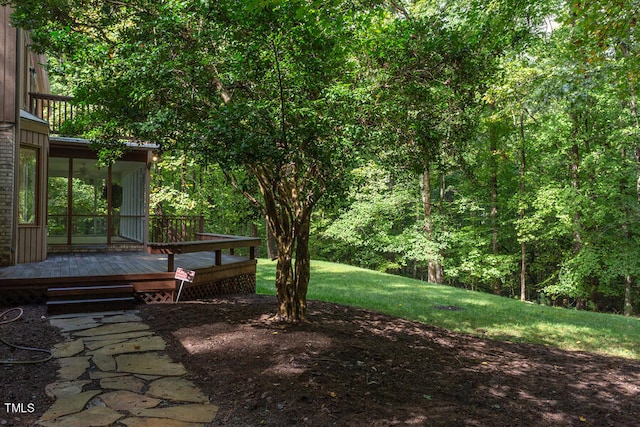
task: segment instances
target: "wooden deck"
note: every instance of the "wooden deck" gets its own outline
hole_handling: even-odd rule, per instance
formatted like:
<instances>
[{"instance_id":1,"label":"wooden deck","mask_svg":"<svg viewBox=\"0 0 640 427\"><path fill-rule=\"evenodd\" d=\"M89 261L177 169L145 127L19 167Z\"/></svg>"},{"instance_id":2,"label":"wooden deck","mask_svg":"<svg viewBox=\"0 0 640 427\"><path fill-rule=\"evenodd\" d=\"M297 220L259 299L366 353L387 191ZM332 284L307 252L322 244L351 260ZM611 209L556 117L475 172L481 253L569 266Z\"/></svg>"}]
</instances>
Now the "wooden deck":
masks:
<instances>
[{"instance_id":1,"label":"wooden deck","mask_svg":"<svg viewBox=\"0 0 640 427\"><path fill-rule=\"evenodd\" d=\"M164 254L157 255L144 252L112 252L108 253L74 253L49 255L48 259L44 261L0 268L0 283L7 281L39 279L55 280L72 277L117 276L142 275L167 272L168 255ZM185 254L175 255L175 265L188 270L196 270L212 266L216 255L212 252L196 252ZM246 257L222 255L222 265L245 261Z\"/></svg>"},{"instance_id":2,"label":"wooden deck","mask_svg":"<svg viewBox=\"0 0 640 427\"><path fill-rule=\"evenodd\" d=\"M84 253L52 254L44 261L0 268L0 305L19 305L46 302L46 290L51 287L64 286L86 286L109 283L129 283L133 285L142 302L164 302L172 300L175 294L176 284L173 272L167 272L168 254L151 254L144 252L109 252L107 253ZM195 252L175 255L175 267L196 271L196 278L183 295L180 300L207 297L212 295L226 293L238 293L255 291L255 276L256 260L241 256L222 254L220 265L216 265L216 252Z\"/></svg>"}]
</instances>

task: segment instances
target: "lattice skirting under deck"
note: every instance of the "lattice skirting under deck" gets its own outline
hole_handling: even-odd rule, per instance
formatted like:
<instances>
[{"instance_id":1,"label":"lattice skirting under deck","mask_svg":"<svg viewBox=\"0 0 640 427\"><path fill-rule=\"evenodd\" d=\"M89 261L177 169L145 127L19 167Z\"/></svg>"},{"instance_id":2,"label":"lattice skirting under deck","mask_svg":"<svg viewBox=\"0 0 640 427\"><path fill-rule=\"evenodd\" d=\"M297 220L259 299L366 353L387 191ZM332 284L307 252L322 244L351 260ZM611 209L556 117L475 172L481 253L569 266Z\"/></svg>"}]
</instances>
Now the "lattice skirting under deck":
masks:
<instances>
[{"instance_id":1,"label":"lattice skirting under deck","mask_svg":"<svg viewBox=\"0 0 640 427\"><path fill-rule=\"evenodd\" d=\"M180 301L191 301L212 298L219 295L256 293L256 281L255 274L244 274L221 280L207 280L203 278L192 284L186 282L180 297ZM142 303L159 303L172 302L177 294L177 289L175 293L171 292L153 292L137 293L137 300Z\"/></svg>"},{"instance_id":2,"label":"lattice skirting under deck","mask_svg":"<svg viewBox=\"0 0 640 427\"><path fill-rule=\"evenodd\" d=\"M186 283L180 297L181 301L195 300L212 298L219 295L256 293L256 278L254 273L247 273L219 280L215 280L213 275L208 278L206 273L200 277L195 284ZM0 295L0 307L14 307L12 306L47 304L47 286L40 289L28 288L23 289L17 288L1 290ZM164 303L173 302L177 294L177 290L166 290L142 292L137 292L135 296L138 303L148 304L153 303Z\"/></svg>"},{"instance_id":3,"label":"lattice skirting under deck","mask_svg":"<svg viewBox=\"0 0 640 427\"><path fill-rule=\"evenodd\" d=\"M174 291L159 291L157 292L140 292L135 294L136 302L144 304L161 303L166 303L173 302Z\"/></svg>"},{"instance_id":4,"label":"lattice skirting under deck","mask_svg":"<svg viewBox=\"0 0 640 427\"><path fill-rule=\"evenodd\" d=\"M181 301L205 299L214 297L219 295L232 294L244 294L255 293L256 289L256 279L254 274L247 274L216 281L208 281L195 283L184 289L180 298Z\"/></svg>"}]
</instances>

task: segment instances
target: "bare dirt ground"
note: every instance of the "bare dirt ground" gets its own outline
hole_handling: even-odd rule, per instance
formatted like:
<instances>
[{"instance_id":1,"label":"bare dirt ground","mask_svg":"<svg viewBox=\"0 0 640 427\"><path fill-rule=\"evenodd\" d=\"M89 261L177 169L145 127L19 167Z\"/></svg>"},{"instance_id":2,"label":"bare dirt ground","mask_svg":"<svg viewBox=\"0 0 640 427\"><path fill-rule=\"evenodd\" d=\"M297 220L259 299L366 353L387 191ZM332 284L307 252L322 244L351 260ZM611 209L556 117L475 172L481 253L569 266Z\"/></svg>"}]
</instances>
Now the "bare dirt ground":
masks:
<instances>
[{"instance_id":1,"label":"bare dirt ground","mask_svg":"<svg viewBox=\"0 0 640 427\"><path fill-rule=\"evenodd\" d=\"M141 314L157 333L167 340L169 355L185 364L190 378L220 408L213 426L440 426L640 426L640 362L577 352L567 352L547 347L486 340L376 313L312 300L309 304L309 322L295 325L279 323L270 319L277 306L273 297L252 295L225 297L209 301L141 306ZM55 380L56 362L49 362L38 365L0 365L0 425L30 426L53 403L44 392L44 386ZM0 326L0 338L24 345L51 346L61 338L43 318L43 307L27 307L21 321ZM8 413L4 402L34 403L34 413ZM17 354L0 347L0 360Z\"/></svg>"}]
</instances>

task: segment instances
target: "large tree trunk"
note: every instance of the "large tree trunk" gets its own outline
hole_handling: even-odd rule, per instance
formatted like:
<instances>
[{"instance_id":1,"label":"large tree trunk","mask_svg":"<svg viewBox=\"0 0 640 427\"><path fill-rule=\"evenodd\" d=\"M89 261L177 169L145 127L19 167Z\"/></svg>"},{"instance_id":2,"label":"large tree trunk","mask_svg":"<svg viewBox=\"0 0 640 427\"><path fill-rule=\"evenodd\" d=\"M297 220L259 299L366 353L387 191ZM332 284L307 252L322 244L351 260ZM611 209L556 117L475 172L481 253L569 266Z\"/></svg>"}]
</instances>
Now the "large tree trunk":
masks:
<instances>
[{"instance_id":1,"label":"large tree trunk","mask_svg":"<svg viewBox=\"0 0 640 427\"><path fill-rule=\"evenodd\" d=\"M635 287L636 278L628 273L624 275L623 296L623 312L625 316L633 316L632 288ZM629 208L625 206L625 221L622 225L622 237L627 242L631 242L632 238L629 225L631 223L633 214ZM626 194L626 183L621 181L621 194ZM626 149L622 149L622 160L626 159L627 156ZM634 158L636 155L634 152ZM629 266L626 267L628 270Z\"/></svg>"},{"instance_id":2,"label":"large tree trunk","mask_svg":"<svg viewBox=\"0 0 640 427\"><path fill-rule=\"evenodd\" d=\"M305 320L307 305L306 301L308 286L310 278L310 258L309 247L310 225L310 211L302 214L297 224L295 236L296 243L295 274L294 279L297 285L294 297L294 303L291 308L293 311L293 317L296 319Z\"/></svg>"},{"instance_id":3,"label":"large tree trunk","mask_svg":"<svg viewBox=\"0 0 640 427\"><path fill-rule=\"evenodd\" d=\"M279 252L277 260L276 275L276 292L278 303L278 317L287 317L287 313L291 311L288 306L293 297L295 286L293 282L293 274L292 259L290 251L283 245L279 245Z\"/></svg>"},{"instance_id":4,"label":"large tree trunk","mask_svg":"<svg viewBox=\"0 0 640 427\"><path fill-rule=\"evenodd\" d=\"M273 182L265 171L254 171L264 200L263 208L268 226L273 232L277 247L276 285L276 292L278 303L277 319L288 321L302 321L306 319L306 301L310 272L309 238L312 203L307 199L301 200L295 181L291 176L287 178L280 177L278 182Z\"/></svg>"},{"instance_id":5,"label":"large tree trunk","mask_svg":"<svg viewBox=\"0 0 640 427\"><path fill-rule=\"evenodd\" d=\"M433 204L431 196L431 192L432 188L431 183L430 169L426 168L423 172L421 182L421 187L423 207L425 218L424 230L428 239L431 240L433 232ZM428 281L432 283L444 283L444 271L440 261L435 257L433 257L428 260Z\"/></svg>"},{"instance_id":6,"label":"large tree trunk","mask_svg":"<svg viewBox=\"0 0 640 427\"><path fill-rule=\"evenodd\" d=\"M633 277L627 274L624 281L624 316L629 316L627 317L633 316L634 313L632 299L632 289L635 285L635 281Z\"/></svg>"},{"instance_id":7,"label":"large tree trunk","mask_svg":"<svg viewBox=\"0 0 640 427\"><path fill-rule=\"evenodd\" d=\"M580 152L578 144L575 143L572 145L570 157L571 161L570 165L571 177L571 184L577 195L580 191L579 164L580 164ZM582 236L580 231L581 219L580 213L576 208L573 218L573 224L574 228L573 232L574 238L574 254L578 254L582 247Z\"/></svg>"},{"instance_id":8,"label":"large tree trunk","mask_svg":"<svg viewBox=\"0 0 640 427\"><path fill-rule=\"evenodd\" d=\"M520 286L520 301L526 301L526 276L527 268L526 257L527 251L525 242L521 242L521 263Z\"/></svg>"},{"instance_id":9,"label":"large tree trunk","mask_svg":"<svg viewBox=\"0 0 640 427\"><path fill-rule=\"evenodd\" d=\"M306 319L306 311L307 305L306 300L310 274L310 258L308 246L309 242L310 216L296 218L292 225L291 233L285 236L277 236L278 248L276 279L276 291L278 303L277 319L291 321L301 321ZM292 255L295 251L295 261Z\"/></svg>"}]
</instances>

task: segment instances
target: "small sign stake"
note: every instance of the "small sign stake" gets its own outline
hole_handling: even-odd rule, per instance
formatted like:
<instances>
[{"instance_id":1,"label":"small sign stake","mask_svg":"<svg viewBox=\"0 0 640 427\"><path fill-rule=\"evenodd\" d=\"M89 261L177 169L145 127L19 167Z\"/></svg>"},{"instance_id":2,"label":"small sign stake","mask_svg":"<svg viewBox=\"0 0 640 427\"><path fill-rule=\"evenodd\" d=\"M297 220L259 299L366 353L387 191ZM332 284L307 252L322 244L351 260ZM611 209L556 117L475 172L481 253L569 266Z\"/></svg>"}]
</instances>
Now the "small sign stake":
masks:
<instances>
[{"instance_id":1,"label":"small sign stake","mask_svg":"<svg viewBox=\"0 0 640 427\"><path fill-rule=\"evenodd\" d=\"M193 282L195 275L195 271L191 271L182 269L183 268L178 267L175 274L175 279L181 281L178 294L175 303L178 303L185 282Z\"/></svg>"}]
</instances>

